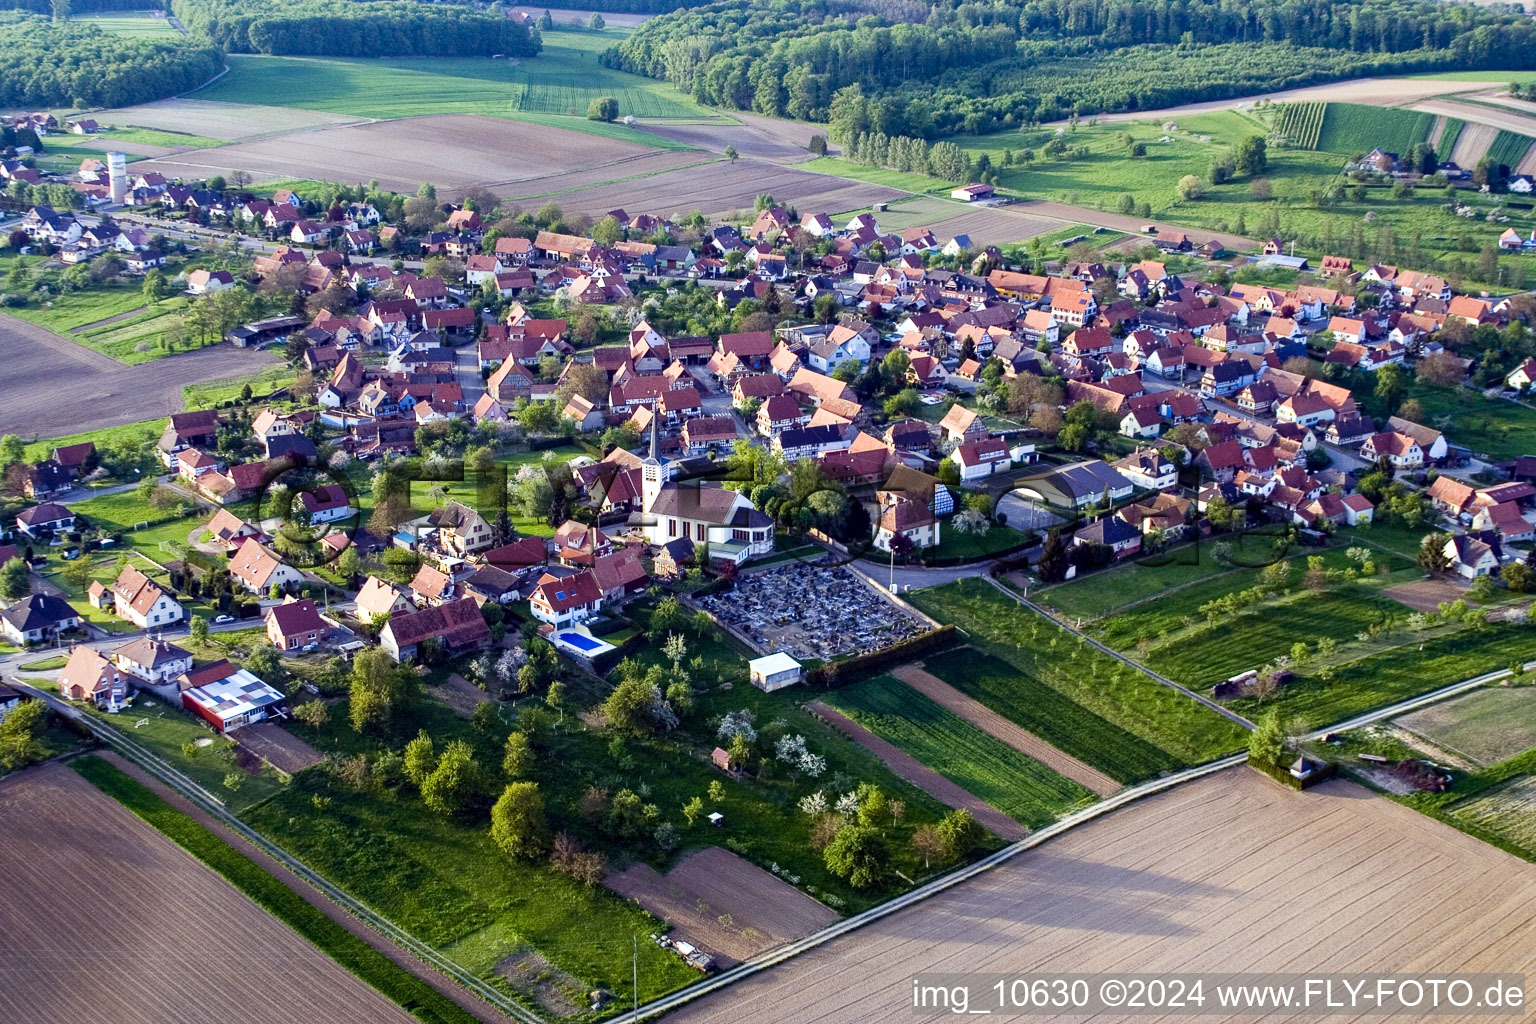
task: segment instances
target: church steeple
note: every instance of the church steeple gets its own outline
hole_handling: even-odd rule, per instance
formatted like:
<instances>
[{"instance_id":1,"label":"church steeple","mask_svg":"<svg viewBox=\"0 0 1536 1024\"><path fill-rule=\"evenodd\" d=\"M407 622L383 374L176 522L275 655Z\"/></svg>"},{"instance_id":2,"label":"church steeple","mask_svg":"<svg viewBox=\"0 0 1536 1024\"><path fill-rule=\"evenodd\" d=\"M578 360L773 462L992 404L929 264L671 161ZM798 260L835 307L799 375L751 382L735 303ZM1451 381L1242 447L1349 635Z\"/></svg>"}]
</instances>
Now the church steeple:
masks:
<instances>
[{"instance_id":1,"label":"church steeple","mask_svg":"<svg viewBox=\"0 0 1536 1024\"><path fill-rule=\"evenodd\" d=\"M651 411L649 452L641 462L642 482L642 497L644 510L649 511L660 492L667 475L660 456L658 427L659 413L654 406Z\"/></svg>"}]
</instances>

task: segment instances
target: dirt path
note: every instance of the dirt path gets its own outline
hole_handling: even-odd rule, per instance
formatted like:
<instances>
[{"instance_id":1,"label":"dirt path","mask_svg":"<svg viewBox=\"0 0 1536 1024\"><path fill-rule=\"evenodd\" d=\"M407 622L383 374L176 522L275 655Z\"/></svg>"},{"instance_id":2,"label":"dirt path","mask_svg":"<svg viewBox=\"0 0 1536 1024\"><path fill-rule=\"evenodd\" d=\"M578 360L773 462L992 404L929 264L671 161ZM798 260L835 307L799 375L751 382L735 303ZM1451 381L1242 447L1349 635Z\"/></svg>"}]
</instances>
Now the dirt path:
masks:
<instances>
[{"instance_id":1,"label":"dirt path","mask_svg":"<svg viewBox=\"0 0 1536 1024\"><path fill-rule=\"evenodd\" d=\"M500 1012L399 947L328 899L260 850L234 836L216 820L131 762L108 750L100 755L148 787L179 810L187 814L332 919L473 1015L492 1024L518 1024L514 1019Z\"/></svg>"},{"instance_id":2,"label":"dirt path","mask_svg":"<svg viewBox=\"0 0 1536 1024\"><path fill-rule=\"evenodd\" d=\"M908 664L892 670L891 675L1005 744L1102 796L1110 796L1121 788L1119 783L1092 767L1053 746L918 666Z\"/></svg>"},{"instance_id":3,"label":"dirt path","mask_svg":"<svg viewBox=\"0 0 1536 1024\"><path fill-rule=\"evenodd\" d=\"M1310 102L1331 101L1383 106L1407 105L1417 99L1460 92L1486 91L1490 83L1479 81L1391 78L1363 78L1220 100L1199 102L1154 110L1095 115L1098 123L1115 123L1146 120L1159 121L1173 116L1203 113L1251 106L1261 97L1275 102ZM1064 119L1051 124L1066 124Z\"/></svg>"},{"instance_id":4,"label":"dirt path","mask_svg":"<svg viewBox=\"0 0 1536 1024\"><path fill-rule=\"evenodd\" d=\"M833 727L880 758L893 772L950 807L969 810L979 823L1004 840L1013 841L1024 837L1028 830L1021 824L970 793L828 705L814 700L808 706L811 711L828 722Z\"/></svg>"},{"instance_id":5,"label":"dirt path","mask_svg":"<svg viewBox=\"0 0 1536 1024\"><path fill-rule=\"evenodd\" d=\"M1476 103L1469 103L1446 99L1432 99L1411 104L1409 109L1460 118L1470 124L1482 124L1519 134L1531 134L1536 128L1536 119L1529 114L1517 109L1502 110Z\"/></svg>"}]
</instances>

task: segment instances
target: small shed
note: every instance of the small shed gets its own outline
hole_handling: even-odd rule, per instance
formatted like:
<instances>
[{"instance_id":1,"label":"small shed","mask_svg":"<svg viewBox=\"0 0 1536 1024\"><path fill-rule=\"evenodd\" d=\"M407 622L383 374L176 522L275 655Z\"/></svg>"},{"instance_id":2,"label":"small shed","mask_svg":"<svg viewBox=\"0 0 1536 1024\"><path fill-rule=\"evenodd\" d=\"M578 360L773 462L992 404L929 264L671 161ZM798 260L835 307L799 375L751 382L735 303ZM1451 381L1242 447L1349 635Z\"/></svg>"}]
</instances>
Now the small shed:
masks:
<instances>
[{"instance_id":1,"label":"small shed","mask_svg":"<svg viewBox=\"0 0 1536 1024\"><path fill-rule=\"evenodd\" d=\"M769 655L751 660L749 664L750 680L753 685L766 692L772 692L802 682L802 665L785 652L776 652Z\"/></svg>"},{"instance_id":2,"label":"small shed","mask_svg":"<svg viewBox=\"0 0 1536 1024\"><path fill-rule=\"evenodd\" d=\"M716 827L721 827L723 823L723 815L719 812L713 812L706 816L711 826Z\"/></svg>"},{"instance_id":3,"label":"small shed","mask_svg":"<svg viewBox=\"0 0 1536 1024\"><path fill-rule=\"evenodd\" d=\"M717 746L712 752L712 763L714 767L723 771L729 772L733 771L730 754L723 748Z\"/></svg>"},{"instance_id":4,"label":"small shed","mask_svg":"<svg viewBox=\"0 0 1536 1024\"><path fill-rule=\"evenodd\" d=\"M1303 755L1297 758L1290 767L1290 774L1298 780L1305 781L1322 768L1321 763L1307 756Z\"/></svg>"}]
</instances>

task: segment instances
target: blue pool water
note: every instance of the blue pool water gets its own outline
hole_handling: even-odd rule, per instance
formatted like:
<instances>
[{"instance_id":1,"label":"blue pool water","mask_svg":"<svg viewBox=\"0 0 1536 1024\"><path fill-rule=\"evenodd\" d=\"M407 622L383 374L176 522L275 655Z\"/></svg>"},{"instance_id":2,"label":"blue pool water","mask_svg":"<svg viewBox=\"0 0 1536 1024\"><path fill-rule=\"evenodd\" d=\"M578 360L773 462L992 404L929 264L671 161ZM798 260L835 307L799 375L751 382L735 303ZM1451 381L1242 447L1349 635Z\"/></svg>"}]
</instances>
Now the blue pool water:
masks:
<instances>
[{"instance_id":1,"label":"blue pool water","mask_svg":"<svg viewBox=\"0 0 1536 1024\"><path fill-rule=\"evenodd\" d=\"M566 631L557 635L559 640L585 652L597 651L603 644L583 634L570 631Z\"/></svg>"}]
</instances>

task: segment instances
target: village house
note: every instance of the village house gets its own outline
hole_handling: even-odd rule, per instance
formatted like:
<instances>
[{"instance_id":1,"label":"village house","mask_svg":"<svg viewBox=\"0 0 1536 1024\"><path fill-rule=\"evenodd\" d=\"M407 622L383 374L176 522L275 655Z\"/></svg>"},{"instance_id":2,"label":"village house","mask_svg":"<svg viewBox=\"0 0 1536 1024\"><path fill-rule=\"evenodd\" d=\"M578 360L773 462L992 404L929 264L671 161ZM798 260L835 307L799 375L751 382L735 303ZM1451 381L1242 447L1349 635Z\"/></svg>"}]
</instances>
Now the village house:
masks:
<instances>
[{"instance_id":1,"label":"village house","mask_svg":"<svg viewBox=\"0 0 1536 1024\"><path fill-rule=\"evenodd\" d=\"M265 628L268 639L278 650L291 651L306 648L318 644L329 635L330 627L321 616L313 601L309 599L297 600L289 599L267 610L265 618Z\"/></svg>"},{"instance_id":2,"label":"village house","mask_svg":"<svg viewBox=\"0 0 1536 1024\"><path fill-rule=\"evenodd\" d=\"M465 597L436 607L431 607L391 618L380 633L380 646L395 662L402 663L411 661L419 655L422 645L432 642L437 644L446 655L453 656L485 648L490 643L490 630L474 598Z\"/></svg>"},{"instance_id":3,"label":"village house","mask_svg":"<svg viewBox=\"0 0 1536 1024\"><path fill-rule=\"evenodd\" d=\"M108 611L131 622L139 629L157 629L185 619L185 611L182 605L170 594L139 570L131 566L124 566L111 587L93 581L88 591L88 601L94 606Z\"/></svg>"},{"instance_id":4,"label":"village house","mask_svg":"<svg viewBox=\"0 0 1536 1024\"><path fill-rule=\"evenodd\" d=\"M355 614L359 621L369 625L381 622L395 615L406 614L414 610L414 605L396 586L376 576L368 576L358 591L354 604Z\"/></svg>"},{"instance_id":5,"label":"village house","mask_svg":"<svg viewBox=\"0 0 1536 1024\"><path fill-rule=\"evenodd\" d=\"M603 606L603 592L592 569L583 569L568 575L560 576L546 572L537 582L530 596L530 612L534 618L560 629L583 622L597 614Z\"/></svg>"},{"instance_id":6,"label":"village house","mask_svg":"<svg viewBox=\"0 0 1536 1024\"><path fill-rule=\"evenodd\" d=\"M236 667L225 659L213 664L185 673L179 686L183 707L222 734L274 717L285 717L284 695L246 669Z\"/></svg>"},{"instance_id":7,"label":"village house","mask_svg":"<svg viewBox=\"0 0 1536 1024\"><path fill-rule=\"evenodd\" d=\"M280 589L302 581L301 573L262 546L255 538L247 538L230 559L228 572L234 581L251 594L266 595L274 586Z\"/></svg>"},{"instance_id":8,"label":"village house","mask_svg":"<svg viewBox=\"0 0 1536 1024\"><path fill-rule=\"evenodd\" d=\"M72 648L67 662L57 679L60 696L67 700L85 702L113 711L125 706L128 695L128 678L112 661L88 646L79 645Z\"/></svg>"}]
</instances>

